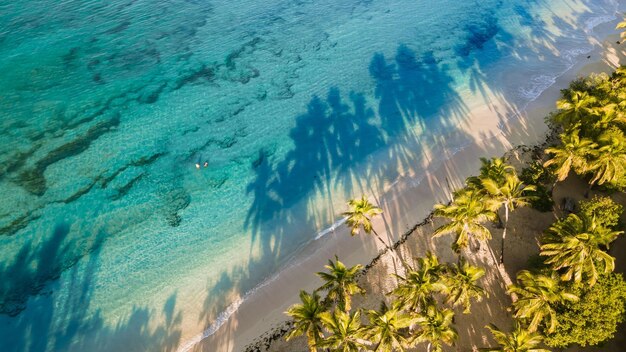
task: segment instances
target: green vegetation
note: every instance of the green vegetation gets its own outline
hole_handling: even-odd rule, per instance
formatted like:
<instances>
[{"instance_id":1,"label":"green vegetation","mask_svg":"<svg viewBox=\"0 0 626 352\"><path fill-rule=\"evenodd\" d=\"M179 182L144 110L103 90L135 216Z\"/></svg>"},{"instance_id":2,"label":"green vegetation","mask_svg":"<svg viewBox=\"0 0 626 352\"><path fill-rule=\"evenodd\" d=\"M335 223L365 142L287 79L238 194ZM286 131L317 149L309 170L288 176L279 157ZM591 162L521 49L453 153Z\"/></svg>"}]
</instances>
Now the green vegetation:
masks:
<instances>
[{"instance_id":1,"label":"green vegetation","mask_svg":"<svg viewBox=\"0 0 626 352\"><path fill-rule=\"evenodd\" d=\"M622 39L626 39L626 21L622 21L617 25L616 29L622 29L621 36Z\"/></svg>"},{"instance_id":2,"label":"green vegetation","mask_svg":"<svg viewBox=\"0 0 626 352\"><path fill-rule=\"evenodd\" d=\"M377 216L383 213L382 209L374 205L363 195L360 199L353 199L348 202L349 211L348 210L342 214L346 217L346 223L351 230L351 235L353 236L358 235L361 229L367 234L373 234L382 245L391 252L394 257L394 259L400 261L404 266L404 261L400 258L391 246L387 244L375 230L372 225L372 219Z\"/></svg>"},{"instance_id":3,"label":"green vegetation","mask_svg":"<svg viewBox=\"0 0 626 352\"><path fill-rule=\"evenodd\" d=\"M469 314L472 299L480 301L486 292L477 283L484 276L485 270L471 265L462 257L457 264L440 264L438 259L433 253L429 253L423 258L417 258L417 269L409 267L406 277L396 275L399 279L398 286L389 294L391 305L383 303L379 310L351 309L351 297L355 294L365 292L355 281L363 266L358 265L348 268L340 260L329 261L328 272L321 272L317 275L323 280L323 284L312 295L302 291L300 296L302 303L293 305L286 313L294 320L294 329L287 335L287 339L302 335L306 335L311 352L323 347L335 351L361 351L371 349L375 351L402 351L423 342L428 344L428 350L441 351L442 345L453 345L457 335L453 326L454 314L451 309L440 307L441 304L448 304L452 307L462 305ZM321 301L317 292L327 291L325 299ZM368 322L364 324L362 316L367 316Z\"/></svg>"},{"instance_id":4,"label":"green vegetation","mask_svg":"<svg viewBox=\"0 0 626 352\"><path fill-rule=\"evenodd\" d=\"M547 185L553 184L556 179L554 175L547 170L543 165L543 164L534 159L527 167L523 169L519 179L526 184L531 185L536 188L526 193L530 198L530 206L533 208L542 212L546 212L551 211L554 204L552 197Z\"/></svg>"},{"instance_id":5,"label":"green vegetation","mask_svg":"<svg viewBox=\"0 0 626 352\"><path fill-rule=\"evenodd\" d=\"M382 210L378 207L370 203L364 195L361 199L353 199L348 202L349 210L343 213L346 218L346 223L351 229L351 235L353 236L358 235L361 229L367 234L373 233L380 242L386 247L388 246L374 229L372 225L372 218L381 214L382 214Z\"/></svg>"},{"instance_id":6,"label":"green vegetation","mask_svg":"<svg viewBox=\"0 0 626 352\"><path fill-rule=\"evenodd\" d=\"M468 177L465 188L455 191L450 204L436 204L433 215L450 220L433 232L434 237L452 233L456 236L453 247L457 253L492 238L487 222L499 222L503 228L499 264L503 265L505 243L510 212L521 206L531 205L540 211L550 211L553 205L552 189L573 172L599 191L613 192L626 190L626 66L611 75L602 74L576 80L562 92L562 98L556 104L558 110L547 119L561 142L548 147L519 174L504 158L481 159L480 176ZM513 332L507 333L492 325L487 327L498 346L483 351L526 352L544 352L543 344L560 349L572 345L597 345L612 337L626 315L626 283L620 274L614 274L615 259L608 251L613 241L622 233L620 219L624 207L606 195L579 202L579 212L565 215L546 230L539 245L540 255L529 258L530 268L517 273L516 282L506 289L512 298ZM352 309L352 295L366 293L356 280L363 266L347 267L337 259L326 266L328 272L317 273L325 283L312 294L302 291L300 297L302 303L293 305L286 313L293 318L294 326L286 339L306 335L311 352L323 348L333 351L403 351L425 342L429 351L442 351L445 345L453 346L458 337L454 324L454 307L463 307L463 313L470 314L472 301L481 301L486 293L479 283L486 273L484 269L473 266L461 256L456 264L441 263L435 254L428 252L423 258L416 258L412 266L402 261L405 271L395 275L397 283L387 294L387 301L377 310ZM374 230L371 219L383 212L363 197L349 202L349 209L344 214L353 236L360 232L371 233L397 258L398 254ZM323 301L317 293L322 291L328 293ZM618 29L626 29L625 21L618 25Z\"/></svg>"},{"instance_id":7,"label":"green vegetation","mask_svg":"<svg viewBox=\"0 0 626 352\"><path fill-rule=\"evenodd\" d=\"M315 345L319 347L328 348L334 351L340 351L344 352L359 351L366 347L365 340L361 339L363 332L363 327L361 326L360 309L353 313L345 312L341 310L336 310L333 312L323 312L321 315L322 323L329 334Z\"/></svg>"},{"instance_id":8,"label":"green vegetation","mask_svg":"<svg viewBox=\"0 0 626 352\"><path fill-rule=\"evenodd\" d=\"M374 351L389 352L397 350L401 351L412 345L410 340L405 332L408 328L416 323L416 318L402 311L401 307L397 304L390 308L383 302L379 311L371 310L367 311L367 315L369 320L369 324L365 329L364 337L371 341L377 342L374 347Z\"/></svg>"},{"instance_id":9,"label":"green vegetation","mask_svg":"<svg viewBox=\"0 0 626 352\"><path fill-rule=\"evenodd\" d=\"M543 339L542 335L538 333L532 333L522 327L520 324L516 323L513 331L509 334L504 333L494 325L487 326L499 346L496 348L486 348L481 350L485 352L550 352L546 349L538 348L540 345Z\"/></svg>"},{"instance_id":10,"label":"green vegetation","mask_svg":"<svg viewBox=\"0 0 626 352\"><path fill-rule=\"evenodd\" d=\"M598 226L614 229L618 226L620 216L623 212L623 206L614 202L610 197L603 197L595 195L591 200L584 200L580 202L580 213L583 218L594 219L597 221Z\"/></svg>"},{"instance_id":11,"label":"green vegetation","mask_svg":"<svg viewBox=\"0 0 626 352\"><path fill-rule=\"evenodd\" d=\"M440 292L445 289L445 285L441 277L443 273L443 268L439 263L437 257L431 253L427 253L427 257L418 259L418 269L409 269L405 277L397 275L399 282L398 286L391 292L397 299L400 305L409 311L416 312L423 310L433 303L433 293Z\"/></svg>"},{"instance_id":12,"label":"green vegetation","mask_svg":"<svg viewBox=\"0 0 626 352\"><path fill-rule=\"evenodd\" d=\"M518 284L513 284L508 288L509 293L514 293L518 295L519 299L513 303L515 312L514 317L527 324L529 332L535 332L544 324L549 332L553 331L557 325L557 316L555 305L566 301L571 302L576 302L579 298L575 295L566 291L559 281L558 275L536 274L526 270L518 272L517 279Z\"/></svg>"},{"instance_id":13,"label":"green vegetation","mask_svg":"<svg viewBox=\"0 0 626 352\"><path fill-rule=\"evenodd\" d=\"M457 236L454 245L455 252L467 248L471 240L478 241L485 241L491 239L491 234L488 228L481 224L487 220L496 220L496 215L492 209L493 207L485 203L484 195L480 191L473 189L464 189L455 193L453 202L449 205L439 204L435 206L434 216L449 218L451 222L438 228L433 235L435 237L454 232Z\"/></svg>"},{"instance_id":14,"label":"green vegetation","mask_svg":"<svg viewBox=\"0 0 626 352\"><path fill-rule=\"evenodd\" d=\"M302 290L300 293L301 304L297 304L290 307L286 314L293 318L295 323L294 327L286 337L287 340L302 335L306 335L311 351L316 351L315 345L323 337L322 330L321 313L324 312L325 307L321 304L319 295L315 291L312 295Z\"/></svg>"},{"instance_id":15,"label":"green vegetation","mask_svg":"<svg viewBox=\"0 0 626 352\"><path fill-rule=\"evenodd\" d=\"M424 341L428 343L427 348L427 352L441 352L444 344L451 346L459 336L456 331L452 326L454 315L453 311L449 309L440 310L434 305L430 305L425 310L423 314L417 319L417 323L420 325L421 329L416 335L418 341Z\"/></svg>"},{"instance_id":16,"label":"green vegetation","mask_svg":"<svg viewBox=\"0 0 626 352\"><path fill-rule=\"evenodd\" d=\"M435 206L434 216L449 218L451 222L442 226L435 231L433 236L437 237L449 233L456 233L454 248L456 251L467 248L471 240L480 242L491 239L491 232L482 224L486 221L492 221L499 219L497 212L503 207L504 213L503 234L501 244L500 263L504 263L504 250L509 214L515 208L528 205L535 198L531 193L537 190L536 186L525 184L518 176L514 168L506 163L503 158L483 159L479 176L469 177L466 181L466 187L454 193L453 201L448 205L440 204Z\"/></svg>"},{"instance_id":17,"label":"green vegetation","mask_svg":"<svg viewBox=\"0 0 626 352\"><path fill-rule=\"evenodd\" d=\"M481 301L483 296L487 295L484 289L476 283L485 275L485 270L471 265L462 256L457 264L453 264L449 266L447 275L443 277L444 286L443 284L442 292L447 296L446 303L453 306L462 305L464 308L464 313L467 314L471 312L471 300Z\"/></svg>"},{"instance_id":18,"label":"green vegetation","mask_svg":"<svg viewBox=\"0 0 626 352\"><path fill-rule=\"evenodd\" d=\"M606 274L611 272L615 269L614 258L606 252L611 242L615 240L622 231L615 231L599 225L595 217L590 218L585 216L581 217L575 214L570 214L567 218L557 221L547 232L543 240L545 244L541 245L541 256L547 257L545 263L550 265L555 272L562 272L561 280L568 281L573 279L575 283L581 283L585 278L585 283L592 286L596 283L600 272Z\"/></svg>"},{"instance_id":19,"label":"green vegetation","mask_svg":"<svg viewBox=\"0 0 626 352\"><path fill-rule=\"evenodd\" d=\"M503 229L501 245L500 263L504 263L504 246L509 216L509 211L513 211L517 207L525 206L529 204L532 196L528 196L528 192L532 191L536 191L536 187L529 185L524 185L514 172L505 175L504 180L498 180L491 178L483 179L482 184L488 195L493 202L501 207L504 207L505 211L504 229Z\"/></svg>"},{"instance_id":20,"label":"green vegetation","mask_svg":"<svg viewBox=\"0 0 626 352\"><path fill-rule=\"evenodd\" d=\"M560 348L575 344L582 346L596 345L613 337L618 324L624 321L626 294L626 285L621 274L610 274L601 276L593 287L587 287L576 284L571 291L581 299L577 302L558 306L557 311L559 323L553 333L548 334L545 341L550 346Z\"/></svg>"},{"instance_id":21,"label":"green vegetation","mask_svg":"<svg viewBox=\"0 0 626 352\"><path fill-rule=\"evenodd\" d=\"M626 127L626 114L624 100L626 93L626 71L622 68L610 76L605 74L595 75L573 82L569 89L563 90L563 98L557 102L558 112L552 115L550 121L563 132L559 135L562 144L546 149L546 153L553 155L544 165L553 169L559 181L564 180L571 170L581 176L586 177L590 185L604 185L610 188L620 190L626 186L626 140L623 135Z\"/></svg>"},{"instance_id":22,"label":"green vegetation","mask_svg":"<svg viewBox=\"0 0 626 352\"><path fill-rule=\"evenodd\" d=\"M327 291L327 298L333 301L341 309L345 311L350 311L351 307L351 296L357 293L364 294L365 292L356 282L356 274L361 271L363 267L362 265L356 265L348 269L336 256L336 261L329 260L329 264L325 266L328 270L328 272L318 272L317 275L325 282L318 290L323 291Z\"/></svg>"}]
</instances>

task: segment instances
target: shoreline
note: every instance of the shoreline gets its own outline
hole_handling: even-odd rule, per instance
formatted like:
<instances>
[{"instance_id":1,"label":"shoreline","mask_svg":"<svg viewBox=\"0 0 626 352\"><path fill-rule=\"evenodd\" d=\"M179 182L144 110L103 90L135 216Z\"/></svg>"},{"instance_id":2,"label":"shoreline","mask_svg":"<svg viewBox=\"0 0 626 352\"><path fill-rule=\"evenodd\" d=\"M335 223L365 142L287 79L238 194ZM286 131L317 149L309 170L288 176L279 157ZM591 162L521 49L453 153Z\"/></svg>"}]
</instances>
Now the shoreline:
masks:
<instances>
[{"instance_id":1,"label":"shoreline","mask_svg":"<svg viewBox=\"0 0 626 352\"><path fill-rule=\"evenodd\" d=\"M428 224L432 219L432 205L439 202L448 202L450 193L448 187L455 189L461 185L466 177L477 172L480 164L477 157L499 155L519 145L539 145L544 141L548 131L543 119L549 112L554 110L554 103L563 88L574 78L592 72L606 71L620 59L615 44L615 36L611 26L615 20L597 26L593 36L604 38L602 42L594 43L594 48L589 54L597 60L589 62L583 57L568 70L556 78L555 82L520 111L496 104L485 104L471 113L475 120L480 116L491 115L490 121L500 124L500 132L485 136L479 135L475 142L458 151L447 151L439 165L428 168L417 186L412 185L415 181L409 176L401 177L397 185L375 201L384 209L384 216L374 221L374 226L387 236L387 240L393 240L393 248L399 248L421 226ZM378 244L370 238L361 237L351 238L344 227L330 230L324 241L314 242L297 257L298 261L289 265L274 276L260 285L250 296L246 295L238 308L223 325L218 328L215 333L191 345L187 342L181 350L198 351L260 351L271 345L271 341L282 338L287 330L289 322L283 311L297 300L297 292L301 289L310 291L319 285L314 273L322 268L329 258L336 254L348 265L360 263L369 263L365 268L370 269L386 257L385 251L381 252ZM414 220L409 219L425 219L418 224L410 225ZM496 117L504 110L504 119ZM389 234L403 233L399 238Z\"/></svg>"}]
</instances>

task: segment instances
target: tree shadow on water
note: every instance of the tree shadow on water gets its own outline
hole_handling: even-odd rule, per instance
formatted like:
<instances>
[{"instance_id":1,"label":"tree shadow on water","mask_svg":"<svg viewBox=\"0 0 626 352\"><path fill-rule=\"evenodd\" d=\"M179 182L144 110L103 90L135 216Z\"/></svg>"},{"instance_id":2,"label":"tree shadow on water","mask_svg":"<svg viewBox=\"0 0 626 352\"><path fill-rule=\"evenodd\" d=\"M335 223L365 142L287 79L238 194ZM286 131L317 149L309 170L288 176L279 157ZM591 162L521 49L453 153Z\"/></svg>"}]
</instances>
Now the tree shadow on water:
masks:
<instances>
[{"instance_id":1,"label":"tree shadow on water","mask_svg":"<svg viewBox=\"0 0 626 352\"><path fill-rule=\"evenodd\" d=\"M101 309L93 309L94 290L98 285L99 256L102 242L107 235L101 232L94 236L92 246L81 262L68 262L67 254L77 250L75 241L64 241L69 231L68 224L59 224L53 234L37 246L30 243L25 244L12 264L0 267L1 286L0 297L3 310L0 314L0 350L4 352L83 351L175 351L180 342L182 314L176 307L176 293L170 296L161 311L152 308L136 306L112 321L105 318ZM63 271L64 280L57 280Z\"/></svg>"},{"instance_id":2,"label":"tree shadow on water","mask_svg":"<svg viewBox=\"0 0 626 352\"><path fill-rule=\"evenodd\" d=\"M246 189L253 199L244 227L252 233L252 248L260 248L259 262L278 262L278 256L285 256L300 245L311 240L323 224L330 225L344 209L334 209L337 199L348 199L366 193L379 193L381 185L396 178L398 170L416 170L423 156L413 148L424 142L414 128L453 124L453 120L462 118L467 109L455 89L455 81L447 65L439 62L431 51L418 56L408 45L400 45L392 62L380 53L373 54L368 70L375 84L375 97L370 97L358 92L342 93L338 87L331 87L325 97L313 96L302 114L295 117L295 125L289 134L294 147L283 155L276 155L265 148L258 151L258 157L252 164L255 176Z\"/></svg>"}]
</instances>

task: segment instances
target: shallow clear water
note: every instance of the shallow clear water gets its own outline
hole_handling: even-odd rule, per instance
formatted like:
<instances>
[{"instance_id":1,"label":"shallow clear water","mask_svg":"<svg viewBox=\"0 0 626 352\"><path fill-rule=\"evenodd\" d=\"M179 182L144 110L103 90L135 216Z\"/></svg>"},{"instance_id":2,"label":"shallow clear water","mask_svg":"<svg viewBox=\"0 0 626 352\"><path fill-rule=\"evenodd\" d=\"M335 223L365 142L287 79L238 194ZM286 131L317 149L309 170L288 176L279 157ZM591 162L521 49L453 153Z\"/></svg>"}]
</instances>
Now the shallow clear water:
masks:
<instances>
[{"instance_id":1,"label":"shallow clear water","mask_svg":"<svg viewBox=\"0 0 626 352\"><path fill-rule=\"evenodd\" d=\"M216 1L192 0L38 1L0 3L0 195L0 351L109 351L174 350L191 336L213 326L233 299L255 287L339 218L346 198L382 190L377 185L394 183L401 171L419 173L420 149L457 130L472 104L463 97L489 90L522 108L591 48L586 37L593 25L613 19L618 3L608 0L568 1L480 1L424 0ZM458 133L442 147L456 149L472 140Z\"/></svg>"}]
</instances>

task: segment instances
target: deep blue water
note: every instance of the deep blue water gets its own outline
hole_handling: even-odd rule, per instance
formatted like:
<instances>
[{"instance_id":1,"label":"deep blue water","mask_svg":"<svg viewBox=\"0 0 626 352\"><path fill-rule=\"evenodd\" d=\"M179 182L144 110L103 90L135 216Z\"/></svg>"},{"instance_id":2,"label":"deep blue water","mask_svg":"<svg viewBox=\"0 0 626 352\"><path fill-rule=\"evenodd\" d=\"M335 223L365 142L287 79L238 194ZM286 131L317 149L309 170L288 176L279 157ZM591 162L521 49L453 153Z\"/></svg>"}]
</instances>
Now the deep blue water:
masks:
<instances>
[{"instance_id":1,"label":"deep blue water","mask_svg":"<svg viewBox=\"0 0 626 352\"><path fill-rule=\"evenodd\" d=\"M592 25L614 19L618 3L610 0L507 1L349 0L293 1L116 0L112 1L0 1L0 206L0 351L111 351L176 350L185 340L211 326L235 296L251 290L314 239L317 233L338 220L345 200L393 182L405 171L420 173L416 166L422 162L419 147L457 130L472 105L467 96L491 92L522 108L591 48L588 39ZM467 144L471 139L458 133L442 147L453 148Z\"/></svg>"}]
</instances>

